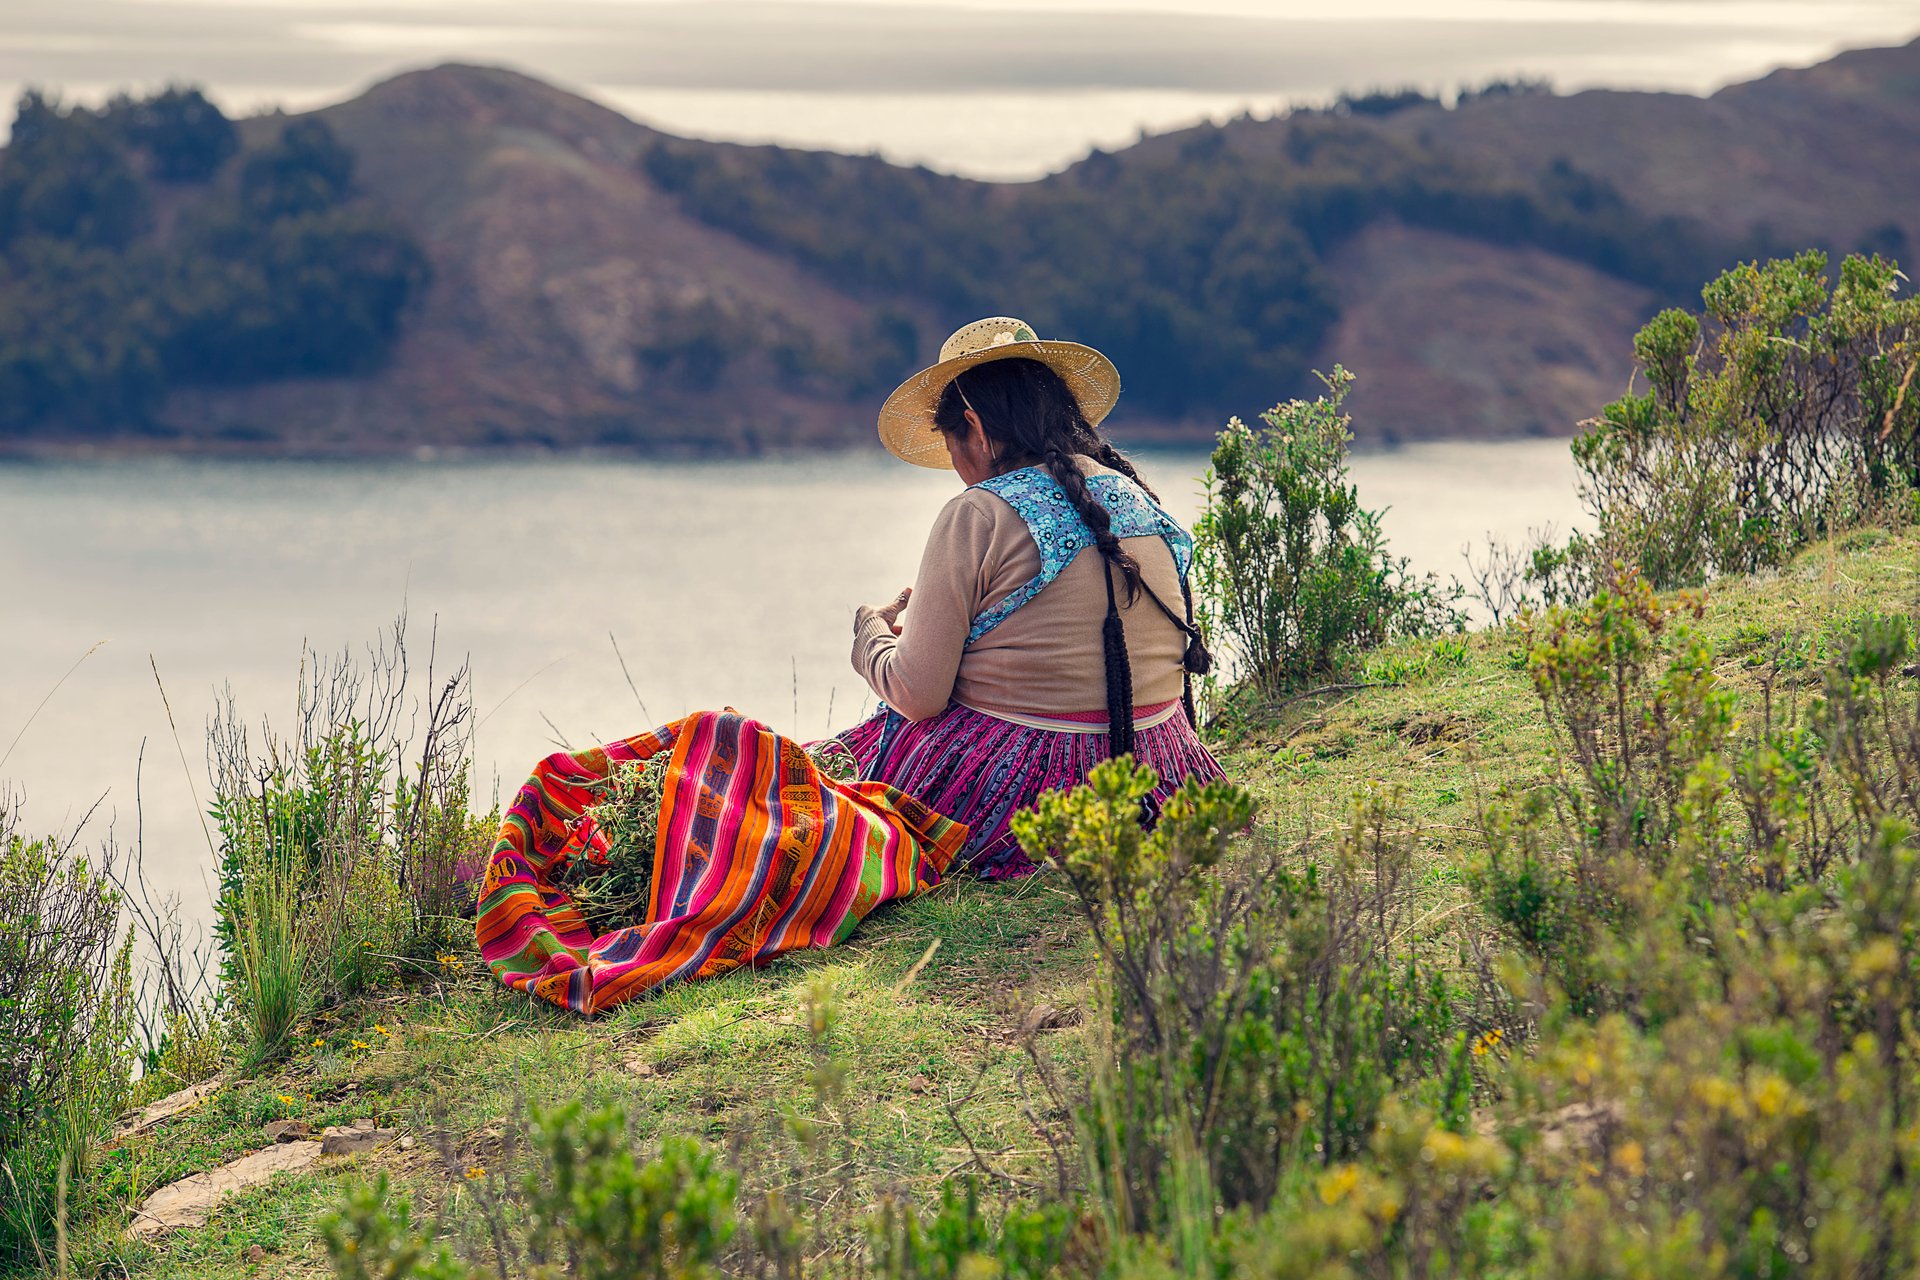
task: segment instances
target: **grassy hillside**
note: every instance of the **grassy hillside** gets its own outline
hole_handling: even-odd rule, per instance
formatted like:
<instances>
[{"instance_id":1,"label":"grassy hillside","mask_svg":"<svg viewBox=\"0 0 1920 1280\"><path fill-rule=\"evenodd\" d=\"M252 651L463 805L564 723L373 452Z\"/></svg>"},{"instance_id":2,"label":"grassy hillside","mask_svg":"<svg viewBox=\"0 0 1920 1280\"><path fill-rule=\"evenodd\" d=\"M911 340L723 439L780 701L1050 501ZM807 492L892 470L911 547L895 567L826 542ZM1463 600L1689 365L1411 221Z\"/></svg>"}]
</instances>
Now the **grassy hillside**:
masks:
<instances>
[{"instance_id":1,"label":"grassy hillside","mask_svg":"<svg viewBox=\"0 0 1920 1280\"><path fill-rule=\"evenodd\" d=\"M351 1183L384 1172L426 1204L466 1212L499 1172L520 1103L581 1097L624 1102L642 1134L691 1133L737 1148L779 1128L781 1107L811 1098L818 1061L803 1008L810 984L825 978L838 988L843 1012L825 1048L842 1063L855 1105L838 1110L830 1163L798 1174L772 1169L798 1200L863 1202L885 1188L923 1196L982 1151L1007 1175L1043 1174L1047 1155L1033 1124L1048 1108L1018 1043L1023 1025L1038 1030L1046 1057L1070 1072L1089 1057L1091 945L1056 875L1001 888L961 882L877 915L845 946L758 972L676 989L592 1023L505 994L471 958L434 966L406 993L326 1014L283 1069L227 1084L200 1107L118 1147L104 1162L110 1192L133 1202L161 1183L265 1145L262 1124L289 1117L319 1126L367 1116L399 1130L406 1140L376 1154L332 1161L229 1201L205 1228L134 1246L102 1236L79 1243L81 1257L115 1256L130 1276L257 1276L325 1273L314 1222ZM1417 832L1415 914L1439 951L1486 936L1487 926L1463 888L1465 857L1479 845L1478 805L1500 787L1543 770L1550 737L1512 628L1472 634L1463 652L1422 642L1376 653L1361 684L1253 708L1223 726L1222 762L1262 803L1257 841L1293 842L1305 829L1338 826L1356 789L1388 788ZM1920 538L1866 529L1813 547L1777 574L1716 585L1698 627L1719 653L1713 676L1738 695L1742 719L1757 713L1767 657L1782 645L1799 658L1773 686L1774 697L1806 698L1838 640L1866 614L1909 614L1920 605Z\"/></svg>"}]
</instances>

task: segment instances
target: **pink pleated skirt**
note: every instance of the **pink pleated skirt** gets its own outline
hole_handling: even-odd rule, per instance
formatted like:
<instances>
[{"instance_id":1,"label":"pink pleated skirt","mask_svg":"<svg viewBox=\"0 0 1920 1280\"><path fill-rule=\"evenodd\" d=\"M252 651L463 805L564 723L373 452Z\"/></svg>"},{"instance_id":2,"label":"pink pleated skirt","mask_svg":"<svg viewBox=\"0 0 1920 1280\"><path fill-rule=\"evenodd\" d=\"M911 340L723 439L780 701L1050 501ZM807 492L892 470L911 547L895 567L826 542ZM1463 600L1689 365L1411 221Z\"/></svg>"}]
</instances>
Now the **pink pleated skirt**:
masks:
<instances>
[{"instance_id":1,"label":"pink pleated skirt","mask_svg":"<svg viewBox=\"0 0 1920 1280\"><path fill-rule=\"evenodd\" d=\"M1020 877L1037 869L1008 831L1010 817L1046 791L1071 788L1085 782L1088 770L1108 757L1105 711L1070 716L1005 718L956 703L938 715L914 723L888 707L837 736L859 761L862 779L889 783L940 814L969 826L969 837L957 862L989 880ZM1220 780L1224 772L1199 739L1178 702L1136 709L1134 756L1155 770L1161 781L1146 803L1151 814L1187 779Z\"/></svg>"}]
</instances>

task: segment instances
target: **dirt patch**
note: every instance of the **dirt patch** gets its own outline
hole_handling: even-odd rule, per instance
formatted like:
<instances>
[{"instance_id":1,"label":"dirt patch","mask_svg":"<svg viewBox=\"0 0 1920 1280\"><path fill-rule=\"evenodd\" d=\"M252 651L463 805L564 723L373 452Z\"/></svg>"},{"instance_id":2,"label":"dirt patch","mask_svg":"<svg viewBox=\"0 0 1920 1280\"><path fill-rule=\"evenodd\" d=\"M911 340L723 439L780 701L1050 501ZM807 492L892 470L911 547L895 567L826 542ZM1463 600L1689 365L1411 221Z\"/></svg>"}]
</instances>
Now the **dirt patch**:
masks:
<instances>
[{"instance_id":1,"label":"dirt patch","mask_svg":"<svg viewBox=\"0 0 1920 1280\"><path fill-rule=\"evenodd\" d=\"M1471 735L1471 726L1463 717L1447 712L1430 712L1411 716L1394 725L1395 732L1411 745L1422 745L1439 742L1457 742L1467 740Z\"/></svg>"}]
</instances>

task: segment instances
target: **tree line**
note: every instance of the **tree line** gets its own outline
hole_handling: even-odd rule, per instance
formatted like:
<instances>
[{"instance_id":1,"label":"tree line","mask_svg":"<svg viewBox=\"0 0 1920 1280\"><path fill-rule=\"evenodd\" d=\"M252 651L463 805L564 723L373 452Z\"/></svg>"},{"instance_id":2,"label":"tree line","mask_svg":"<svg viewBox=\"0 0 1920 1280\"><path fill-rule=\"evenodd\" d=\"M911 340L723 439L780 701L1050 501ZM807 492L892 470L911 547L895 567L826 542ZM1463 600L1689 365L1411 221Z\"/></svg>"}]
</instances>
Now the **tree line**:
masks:
<instances>
[{"instance_id":1,"label":"tree line","mask_svg":"<svg viewBox=\"0 0 1920 1280\"><path fill-rule=\"evenodd\" d=\"M355 199L353 153L317 118L292 119L268 144L247 151L233 122L196 88L171 87L143 99L123 95L99 108L65 104L35 89L19 97L9 145L0 157L0 431L20 432L49 423L75 430L149 428L170 389L357 372L379 365L398 335L403 311L428 280L427 256L405 228Z\"/></svg>"}]
</instances>

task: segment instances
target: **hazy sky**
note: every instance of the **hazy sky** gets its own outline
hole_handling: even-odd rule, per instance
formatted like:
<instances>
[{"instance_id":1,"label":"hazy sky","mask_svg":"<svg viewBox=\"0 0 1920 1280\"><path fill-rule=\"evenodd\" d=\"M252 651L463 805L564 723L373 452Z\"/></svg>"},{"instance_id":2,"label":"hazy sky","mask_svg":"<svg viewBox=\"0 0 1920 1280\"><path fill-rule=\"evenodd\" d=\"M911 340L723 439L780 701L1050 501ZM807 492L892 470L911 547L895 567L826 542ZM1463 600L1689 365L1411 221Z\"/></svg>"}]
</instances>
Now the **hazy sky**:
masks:
<instances>
[{"instance_id":1,"label":"hazy sky","mask_svg":"<svg viewBox=\"0 0 1920 1280\"><path fill-rule=\"evenodd\" d=\"M395 70L452 60L507 63L589 93L659 126L682 132L868 150L966 172L1021 177L1056 167L1094 145L1122 145L1139 130L1323 98L1342 88L1408 84L1443 90L1498 74L1548 75L1563 89L1607 85L1704 91L1785 64L1807 64L1848 46L1901 42L1920 34L1920 0L866 0L119 0L0 0L0 92L32 82L91 99L118 87L186 80L204 84L234 112L276 103L297 107L338 99Z\"/></svg>"}]
</instances>

